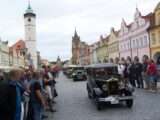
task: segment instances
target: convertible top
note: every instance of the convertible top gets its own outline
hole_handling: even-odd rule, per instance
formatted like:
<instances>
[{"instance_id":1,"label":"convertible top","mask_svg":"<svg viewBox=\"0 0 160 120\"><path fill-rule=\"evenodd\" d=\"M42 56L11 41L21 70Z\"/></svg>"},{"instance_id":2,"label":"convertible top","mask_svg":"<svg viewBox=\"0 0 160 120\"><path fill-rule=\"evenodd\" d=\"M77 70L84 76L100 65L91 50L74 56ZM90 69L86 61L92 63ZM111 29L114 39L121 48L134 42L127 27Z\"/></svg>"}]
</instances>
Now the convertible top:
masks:
<instances>
[{"instance_id":1,"label":"convertible top","mask_svg":"<svg viewBox=\"0 0 160 120\"><path fill-rule=\"evenodd\" d=\"M92 64L84 67L87 68L104 68L113 67L117 67L117 64L109 63L105 63L101 64Z\"/></svg>"}]
</instances>

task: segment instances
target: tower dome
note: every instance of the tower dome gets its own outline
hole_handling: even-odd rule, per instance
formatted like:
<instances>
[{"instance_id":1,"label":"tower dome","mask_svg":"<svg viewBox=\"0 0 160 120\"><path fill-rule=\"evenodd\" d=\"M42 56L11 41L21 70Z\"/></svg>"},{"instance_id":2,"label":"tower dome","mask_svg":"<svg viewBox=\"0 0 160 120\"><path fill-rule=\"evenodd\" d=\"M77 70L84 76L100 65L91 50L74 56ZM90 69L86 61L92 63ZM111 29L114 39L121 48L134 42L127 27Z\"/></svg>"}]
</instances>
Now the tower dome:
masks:
<instances>
[{"instance_id":1,"label":"tower dome","mask_svg":"<svg viewBox=\"0 0 160 120\"><path fill-rule=\"evenodd\" d=\"M26 17L31 16L36 17L36 15L33 10L30 4L30 0L28 3L28 6L25 12L24 17Z\"/></svg>"}]
</instances>

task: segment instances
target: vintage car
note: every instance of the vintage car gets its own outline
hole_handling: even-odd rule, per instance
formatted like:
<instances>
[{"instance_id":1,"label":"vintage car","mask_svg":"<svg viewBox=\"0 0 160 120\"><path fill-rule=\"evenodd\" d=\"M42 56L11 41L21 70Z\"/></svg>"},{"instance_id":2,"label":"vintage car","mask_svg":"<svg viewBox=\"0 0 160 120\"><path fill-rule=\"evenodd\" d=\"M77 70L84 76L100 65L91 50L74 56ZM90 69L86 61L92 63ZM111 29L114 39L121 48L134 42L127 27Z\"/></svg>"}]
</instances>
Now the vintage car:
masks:
<instances>
[{"instance_id":1,"label":"vintage car","mask_svg":"<svg viewBox=\"0 0 160 120\"><path fill-rule=\"evenodd\" d=\"M123 102L125 102L126 106L130 109L133 105L133 94L132 94L134 90L132 86L128 83L118 74L117 65L111 63L107 63L105 64L95 64L87 66L86 65L87 75L87 88L88 96L89 98L94 100L96 104L98 110L100 110L104 107L105 103L112 104L119 104Z\"/></svg>"},{"instance_id":2,"label":"vintage car","mask_svg":"<svg viewBox=\"0 0 160 120\"><path fill-rule=\"evenodd\" d=\"M86 78L86 72L84 68L85 67L77 67L74 71L72 75L73 81L82 81L86 80L87 76Z\"/></svg>"},{"instance_id":3,"label":"vintage car","mask_svg":"<svg viewBox=\"0 0 160 120\"><path fill-rule=\"evenodd\" d=\"M68 66L64 66L63 71L63 72L68 78L72 78L72 76L74 69L76 66L77 65L66 65Z\"/></svg>"}]
</instances>

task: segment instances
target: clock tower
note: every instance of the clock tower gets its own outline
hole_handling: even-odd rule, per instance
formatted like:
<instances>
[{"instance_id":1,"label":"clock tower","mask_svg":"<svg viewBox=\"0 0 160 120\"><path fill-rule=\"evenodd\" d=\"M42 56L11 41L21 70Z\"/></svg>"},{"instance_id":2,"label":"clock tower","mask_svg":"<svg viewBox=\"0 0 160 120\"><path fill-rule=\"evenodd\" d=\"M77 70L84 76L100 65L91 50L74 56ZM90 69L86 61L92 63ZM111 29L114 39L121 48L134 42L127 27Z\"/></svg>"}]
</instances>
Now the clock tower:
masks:
<instances>
[{"instance_id":1,"label":"clock tower","mask_svg":"<svg viewBox=\"0 0 160 120\"><path fill-rule=\"evenodd\" d=\"M29 65L33 66L36 70L37 68L37 55L36 40L36 15L33 11L31 7L30 2L29 2L27 10L25 12L24 16L25 32L25 41L28 54L29 58L28 56Z\"/></svg>"}]
</instances>

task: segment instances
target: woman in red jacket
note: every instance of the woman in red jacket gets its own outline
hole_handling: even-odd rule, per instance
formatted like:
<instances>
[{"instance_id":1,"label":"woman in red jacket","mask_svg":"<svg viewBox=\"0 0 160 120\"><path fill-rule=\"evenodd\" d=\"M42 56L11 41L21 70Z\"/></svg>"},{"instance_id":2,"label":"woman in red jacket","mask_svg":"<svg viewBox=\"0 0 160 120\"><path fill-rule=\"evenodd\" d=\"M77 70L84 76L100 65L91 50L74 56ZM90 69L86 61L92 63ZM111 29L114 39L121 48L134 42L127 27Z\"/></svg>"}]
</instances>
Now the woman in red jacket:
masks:
<instances>
[{"instance_id":1,"label":"woman in red jacket","mask_svg":"<svg viewBox=\"0 0 160 120\"><path fill-rule=\"evenodd\" d=\"M149 88L151 88L151 90L157 90L157 81L156 77L157 75L157 69L156 65L153 60L150 60L147 70L147 73L149 77L149 84L150 82Z\"/></svg>"}]
</instances>

